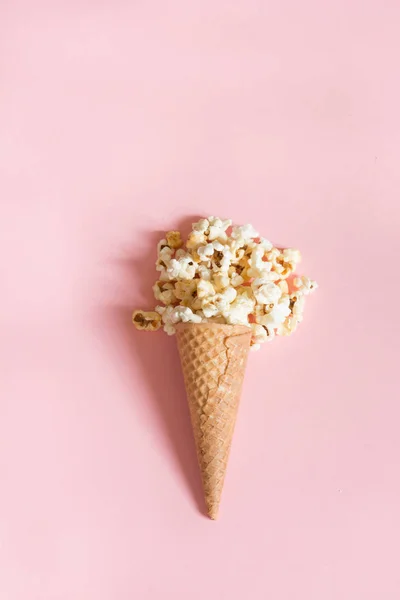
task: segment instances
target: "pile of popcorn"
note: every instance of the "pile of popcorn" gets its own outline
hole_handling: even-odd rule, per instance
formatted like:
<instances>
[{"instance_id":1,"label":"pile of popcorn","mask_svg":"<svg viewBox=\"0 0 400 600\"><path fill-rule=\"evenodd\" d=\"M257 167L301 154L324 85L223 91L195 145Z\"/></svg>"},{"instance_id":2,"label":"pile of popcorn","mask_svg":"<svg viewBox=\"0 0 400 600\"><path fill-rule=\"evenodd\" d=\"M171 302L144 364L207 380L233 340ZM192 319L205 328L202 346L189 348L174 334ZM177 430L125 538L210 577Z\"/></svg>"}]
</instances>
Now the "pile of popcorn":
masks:
<instances>
[{"instance_id":1,"label":"pile of popcorn","mask_svg":"<svg viewBox=\"0 0 400 600\"><path fill-rule=\"evenodd\" d=\"M178 231L171 231L159 242L156 266L159 276L153 288L156 300L160 303L152 312L134 311L133 322L138 329L154 331L162 327L170 336L174 333L177 322L239 324L252 328L252 349L258 349L263 342L272 340L275 335L291 335L302 320L305 299L317 286L316 282L304 276L295 276L295 271L301 259L300 251L289 248L276 248L250 225L232 227L232 222L212 216L194 223L185 245Z\"/></svg>"}]
</instances>

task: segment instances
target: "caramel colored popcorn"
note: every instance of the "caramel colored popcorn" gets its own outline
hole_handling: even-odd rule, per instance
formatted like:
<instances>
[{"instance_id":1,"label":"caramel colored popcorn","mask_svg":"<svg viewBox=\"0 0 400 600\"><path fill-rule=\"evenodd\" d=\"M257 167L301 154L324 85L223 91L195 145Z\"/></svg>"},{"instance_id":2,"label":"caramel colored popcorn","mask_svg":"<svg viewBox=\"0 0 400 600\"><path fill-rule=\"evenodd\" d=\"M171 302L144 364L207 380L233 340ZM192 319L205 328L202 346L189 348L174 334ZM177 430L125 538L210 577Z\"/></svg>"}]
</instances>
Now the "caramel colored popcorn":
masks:
<instances>
[{"instance_id":1,"label":"caramel colored popcorn","mask_svg":"<svg viewBox=\"0 0 400 600\"><path fill-rule=\"evenodd\" d=\"M166 235L166 240L169 247L173 249L178 249L182 247L183 243L180 232L178 231L168 231Z\"/></svg>"},{"instance_id":2,"label":"caramel colored popcorn","mask_svg":"<svg viewBox=\"0 0 400 600\"><path fill-rule=\"evenodd\" d=\"M153 331L158 330L161 326L161 316L157 312L149 311L144 311L138 310L133 313L132 317L132 321L136 328L140 330Z\"/></svg>"}]
</instances>

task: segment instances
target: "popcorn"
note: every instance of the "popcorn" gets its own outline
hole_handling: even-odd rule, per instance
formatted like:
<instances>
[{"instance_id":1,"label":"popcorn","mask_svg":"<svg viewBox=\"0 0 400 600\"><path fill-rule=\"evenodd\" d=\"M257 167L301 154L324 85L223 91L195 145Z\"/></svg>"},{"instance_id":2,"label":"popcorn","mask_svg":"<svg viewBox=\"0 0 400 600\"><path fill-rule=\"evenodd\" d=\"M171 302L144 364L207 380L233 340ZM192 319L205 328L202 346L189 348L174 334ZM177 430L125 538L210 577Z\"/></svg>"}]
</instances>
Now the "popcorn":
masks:
<instances>
[{"instance_id":1,"label":"popcorn","mask_svg":"<svg viewBox=\"0 0 400 600\"><path fill-rule=\"evenodd\" d=\"M187 307L177 306L179 307L174 308L171 314L171 318L172 322L176 323L180 321L184 322L201 323L201 317L193 313L191 309Z\"/></svg>"},{"instance_id":2,"label":"popcorn","mask_svg":"<svg viewBox=\"0 0 400 600\"><path fill-rule=\"evenodd\" d=\"M204 245L207 243L207 239L203 233L197 231L193 231L189 236L187 241L186 244L187 249L191 250L192 249L197 249L200 245Z\"/></svg>"},{"instance_id":3,"label":"popcorn","mask_svg":"<svg viewBox=\"0 0 400 600\"><path fill-rule=\"evenodd\" d=\"M193 231L193 232L197 232L203 234L209 229L209 221L206 219L202 219L197 222L198 223L193 223L192 227Z\"/></svg>"},{"instance_id":4,"label":"popcorn","mask_svg":"<svg viewBox=\"0 0 400 600\"><path fill-rule=\"evenodd\" d=\"M252 251L250 260L250 264L251 268L249 269L248 274L251 277L263 277L267 273L271 271L272 264L270 262L264 261L265 251L262 246L256 246Z\"/></svg>"},{"instance_id":5,"label":"popcorn","mask_svg":"<svg viewBox=\"0 0 400 600\"><path fill-rule=\"evenodd\" d=\"M175 329L173 326L172 316L173 308L172 306L163 307L161 306L156 306L156 310L161 316L162 321L164 325L164 330L168 335L172 335L175 333Z\"/></svg>"},{"instance_id":6,"label":"popcorn","mask_svg":"<svg viewBox=\"0 0 400 600\"><path fill-rule=\"evenodd\" d=\"M160 275L153 287L155 298L159 302L154 311L134 311L133 320L136 328L152 331L162 327L170 335L174 335L176 323L199 323L208 322L245 325L252 330L251 349L258 349L263 342L270 341L277 335L287 336L294 332L302 320L306 298L317 286L316 282L304 276L291 278L301 259L300 251L292 248L277 248L265 238L261 237L251 225L236 226L230 231L231 221L212 216L195 222L185 244L178 231L169 231L157 246L157 256L156 269Z\"/></svg>"},{"instance_id":7,"label":"popcorn","mask_svg":"<svg viewBox=\"0 0 400 600\"><path fill-rule=\"evenodd\" d=\"M200 278L200 279L208 281L212 280L211 279L211 272L209 268L203 264L200 264L198 267L197 272Z\"/></svg>"},{"instance_id":8,"label":"popcorn","mask_svg":"<svg viewBox=\"0 0 400 600\"><path fill-rule=\"evenodd\" d=\"M220 245L220 248L215 251L212 260L212 267L214 271L228 272L230 267L232 258L232 254L229 247Z\"/></svg>"},{"instance_id":9,"label":"popcorn","mask_svg":"<svg viewBox=\"0 0 400 600\"><path fill-rule=\"evenodd\" d=\"M284 261L288 263L290 263L295 266L299 263L301 262L301 255L299 250L291 248L287 248L282 250L282 256Z\"/></svg>"},{"instance_id":10,"label":"popcorn","mask_svg":"<svg viewBox=\"0 0 400 600\"><path fill-rule=\"evenodd\" d=\"M161 325L161 319L160 315L156 312L152 311L142 311L138 310L133 313L132 317L132 321L135 326L138 330L155 331L159 329Z\"/></svg>"},{"instance_id":11,"label":"popcorn","mask_svg":"<svg viewBox=\"0 0 400 600\"><path fill-rule=\"evenodd\" d=\"M183 256L177 259L172 258L167 268L167 272L170 279L182 279L184 280L193 279L195 274L196 270L192 257L189 255Z\"/></svg>"},{"instance_id":12,"label":"popcorn","mask_svg":"<svg viewBox=\"0 0 400 600\"><path fill-rule=\"evenodd\" d=\"M301 321L303 317L303 313L305 302L305 294L297 293L293 293L290 297L290 301L289 308L291 309L292 315L296 318L298 322L302 322Z\"/></svg>"},{"instance_id":13,"label":"popcorn","mask_svg":"<svg viewBox=\"0 0 400 600\"><path fill-rule=\"evenodd\" d=\"M155 299L163 303L164 304L168 305L175 302L177 298L175 294L175 284L171 282L166 282L159 280L154 284L153 289Z\"/></svg>"},{"instance_id":14,"label":"popcorn","mask_svg":"<svg viewBox=\"0 0 400 600\"><path fill-rule=\"evenodd\" d=\"M237 287L243 284L244 282L244 278L240 275L238 275L236 271L232 274L231 279L231 284L233 287Z\"/></svg>"},{"instance_id":15,"label":"popcorn","mask_svg":"<svg viewBox=\"0 0 400 600\"><path fill-rule=\"evenodd\" d=\"M278 335L285 336L291 335L297 328L299 321L293 316L288 316L283 323L278 326L277 331Z\"/></svg>"},{"instance_id":16,"label":"popcorn","mask_svg":"<svg viewBox=\"0 0 400 600\"><path fill-rule=\"evenodd\" d=\"M314 281L308 278L309 277L302 276L302 277L294 279L294 286L304 293L303 294L307 295L311 293L313 291L318 288L318 284Z\"/></svg>"},{"instance_id":17,"label":"popcorn","mask_svg":"<svg viewBox=\"0 0 400 600\"><path fill-rule=\"evenodd\" d=\"M167 269L173 256L174 250L168 246L167 241L164 239L159 242L157 249L158 251L158 257L156 263L156 270L163 272Z\"/></svg>"},{"instance_id":18,"label":"popcorn","mask_svg":"<svg viewBox=\"0 0 400 600\"><path fill-rule=\"evenodd\" d=\"M289 307L289 298L284 295L278 303L274 305L272 309L266 314L258 319L256 320L259 324L269 327L276 328L283 323L286 317L290 315L291 311Z\"/></svg>"},{"instance_id":19,"label":"popcorn","mask_svg":"<svg viewBox=\"0 0 400 600\"><path fill-rule=\"evenodd\" d=\"M202 299L207 297L210 296L214 296L216 293L213 284L208 280L201 279L198 281L197 288L197 294L198 298Z\"/></svg>"},{"instance_id":20,"label":"popcorn","mask_svg":"<svg viewBox=\"0 0 400 600\"><path fill-rule=\"evenodd\" d=\"M193 313L193 312L190 308L181 306L175 307L169 306L167 307L156 307L157 312L161 313L162 317L161 317L164 324L164 329L169 335L173 335L175 333L175 329L174 325L179 322L186 322L201 323L201 317Z\"/></svg>"},{"instance_id":21,"label":"popcorn","mask_svg":"<svg viewBox=\"0 0 400 600\"><path fill-rule=\"evenodd\" d=\"M212 243L208 243L207 245L199 247L197 251L198 254L201 260L209 260L211 256L213 256L215 249L213 244Z\"/></svg>"},{"instance_id":22,"label":"popcorn","mask_svg":"<svg viewBox=\"0 0 400 600\"><path fill-rule=\"evenodd\" d=\"M237 293L236 289L232 287L228 287L221 293L216 295L217 300L216 300L219 304L219 306L227 305L231 303L236 299Z\"/></svg>"},{"instance_id":23,"label":"popcorn","mask_svg":"<svg viewBox=\"0 0 400 600\"><path fill-rule=\"evenodd\" d=\"M273 248L267 256L271 258L275 271L280 274L281 280L286 278L293 273L296 268L297 264L301 261L301 256L299 251L291 248L284 249L281 251L277 249ZM279 253L275 252L278 251Z\"/></svg>"},{"instance_id":24,"label":"popcorn","mask_svg":"<svg viewBox=\"0 0 400 600\"><path fill-rule=\"evenodd\" d=\"M172 248L170 248L166 239L162 239L158 242L157 247L157 254L160 258L162 253L167 253L171 255L172 255Z\"/></svg>"},{"instance_id":25,"label":"popcorn","mask_svg":"<svg viewBox=\"0 0 400 600\"><path fill-rule=\"evenodd\" d=\"M260 348L260 344L264 343L266 341L272 341L275 335L274 330L270 330L266 327L253 322L251 325L252 332L251 345L253 350L257 350Z\"/></svg>"},{"instance_id":26,"label":"popcorn","mask_svg":"<svg viewBox=\"0 0 400 600\"><path fill-rule=\"evenodd\" d=\"M216 294L211 297L209 297L203 302L202 307L203 312L206 317L207 318L215 316L222 315L230 310L230 305L236 297L237 293L235 289L230 286L221 293Z\"/></svg>"},{"instance_id":27,"label":"popcorn","mask_svg":"<svg viewBox=\"0 0 400 600\"><path fill-rule=\"evenodd\" d=\"M215 304L211 299L204 301L202 305L202 310L204 315L206 319L210 319L210 318L218 315L219 311Z\"/></svg>"},{"instance_id":28,"label":"popcorn","mask_svg":"<svg viewBox=\"0 0 400 600\"><path fill-rule=\"evenodd\" d=\"M259 235L252 225L247 224L239 227L234 227L232 231L232 238L235 240L242 240L245 242L252 239L257 238Z\"/></svg>"},{"instance_id":29,"label":"popcorn","mask_svg":"<svg viewBox=\"0 0 400 600\"><path fill-rule=\"evenodd\" d=\"M192 298L198 286L197 280L184 280L176 282L175 287L175 294L177 299L182 300L189 298Z\"/></svg>"},{"instance_id":30,"label":"popcorn","mask_svg":"<svg viewBox=\"0 0 400 600\"><path fill-rule=\"evenodd\" d=\"M262 237L260 237L260 240L259 245L267 252L273 249L273 244L269 241L266 239Z\"/></svg>"},{"instance_id":31,"label":"popcorn","mask_svg":"<svg viewBox=\"0 0 400 600\"><path fill-rule=\"evenodd\" d=\"M209 228L208 239L211 241L215 240L224 241L228 240L227 239L226 229L233 223L229 220L222 221L221 219L213 217L209 217L208 222L209 220Z\"/></svg>"},{"instance_id":32,"label":"popcorn","mask_svg":"<svg viewBox=\"0 0 400 600\"><path fill-rule=\"evenodd\" d=\"M231 281L228 275L228 274L223 273L221 272L217 272L213 277L213 281L215 288L217 291L221 291L226 288L230 285Z\"/></svg>"},{"instance_id":33,"label":"popcorn","mask_svg":"<svg viewBox=\"0 0 400 600\"><path fill-rule=\"evenodd\" d=\"M240 324L249 325L249 316L252 312L256 302L246 295L242 294L237 296L237 297L231 305L230 303L229 309L225 311L224 316L228 324Z\"/></svg>"},{"instance_id":34,"label":"popcorn","mask_svg":"<svg viewBox=\"0 0 400 600\"><path fill-rule=\"evenodd\" d=\"M181 235L179 231L171 231L166 233L166 240L169 247L173 249L177 249L181 248L183 244L183 240L181 239Z\"/></svg>"},{"instance_id":35,"label":"popcorn","mask_svg":"<svg viewBox=\"0 0 400 600\"><path fill-rule=\"evenodd\" d=\"M273 304L277 303L281 296L282 292L279 286L272 282L268 280L263 278L258 278L260 279L255 279L251 285L252 289L253 289L256 300L259 304Z\"/></svg>"},{"instance_id":36,"label":"popcorn","mask_svg":"<svg viewBox=\"0 0 400 600\"><path fill-rule=\"evenodd\" d=\"M277 283L277 284L281 290L282 293L287 294L289 293L289 288L288 284L286 280L282 280Z\"/></svg>"}]
</instances>

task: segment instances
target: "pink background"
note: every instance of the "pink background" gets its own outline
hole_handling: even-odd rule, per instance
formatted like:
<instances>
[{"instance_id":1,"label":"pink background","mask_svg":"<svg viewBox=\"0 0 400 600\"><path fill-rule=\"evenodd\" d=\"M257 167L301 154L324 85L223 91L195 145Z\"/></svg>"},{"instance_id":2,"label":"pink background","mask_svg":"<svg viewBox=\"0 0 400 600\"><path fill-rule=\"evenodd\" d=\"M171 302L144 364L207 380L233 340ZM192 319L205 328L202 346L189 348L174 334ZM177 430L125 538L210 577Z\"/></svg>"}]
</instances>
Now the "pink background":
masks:
<instances>
[{"instance_id":1,"label":"pink background","mask_svg":"<svg viewBox=\"0 0 400 600\"><path fill-rule=\"evenodd\" d=\"M395 0L263 1L181 1L2 0L0 11L0 489L0 599L5 600L203 600L399 600L400 504L398 371L400 86L398 77L400 4ZM320 289L307 305L305 322L294 338L280 340L251 355L219 521L206 520L174 338L136 334L129 322L133 306L151 306L155 233L210 213L252 223L276 243L298 246L304 254L303 271L320 281Z\"/></svg>"}]
</instances>

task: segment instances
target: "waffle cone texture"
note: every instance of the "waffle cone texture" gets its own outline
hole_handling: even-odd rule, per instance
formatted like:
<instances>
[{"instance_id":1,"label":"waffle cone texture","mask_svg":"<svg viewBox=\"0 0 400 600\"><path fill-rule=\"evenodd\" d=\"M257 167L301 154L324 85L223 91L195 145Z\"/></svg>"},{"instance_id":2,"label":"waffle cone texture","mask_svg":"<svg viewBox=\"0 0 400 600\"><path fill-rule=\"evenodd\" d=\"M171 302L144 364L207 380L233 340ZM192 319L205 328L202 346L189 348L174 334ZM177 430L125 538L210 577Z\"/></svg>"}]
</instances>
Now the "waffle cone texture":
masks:
<instances>
[{"instance_id":1,"label":"waffle cone texture","mask_svg":"<svg viewBox=\"0 0 400 600\"><path fill-rule=\"evenodd\" d=\"M194 324L190 323L176 325L176 335L190 412L198 459L201 472L205 499L208 514L211 519L217 518L232 440L251 338L251 331L247 326L209 323Z\"/></svg>"}]
</instances>

